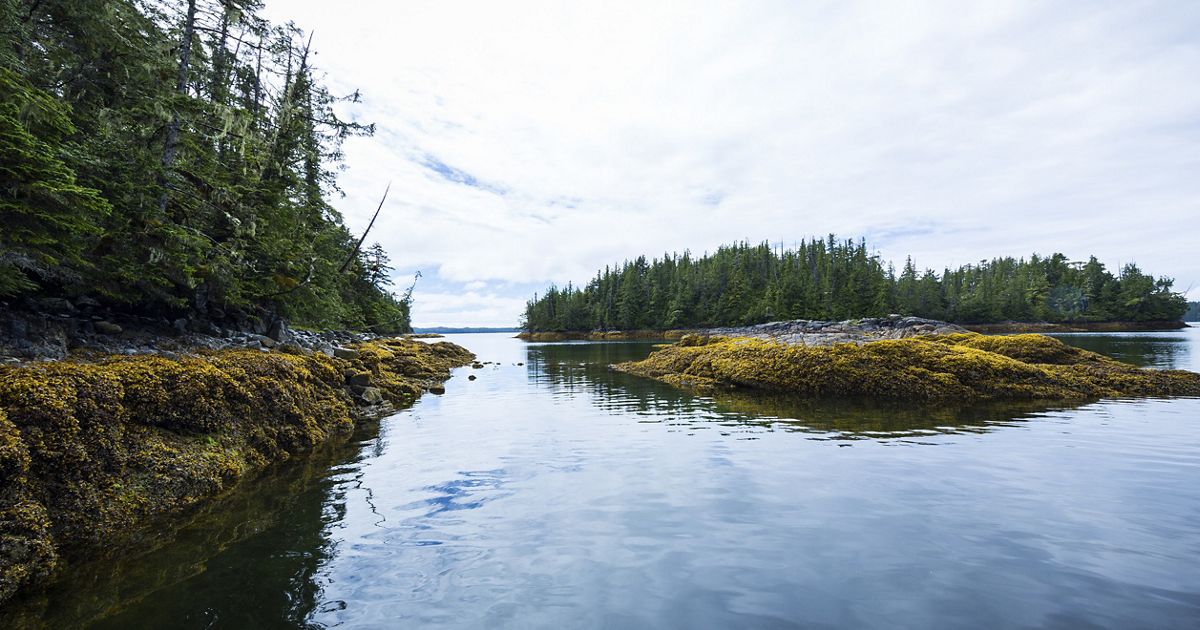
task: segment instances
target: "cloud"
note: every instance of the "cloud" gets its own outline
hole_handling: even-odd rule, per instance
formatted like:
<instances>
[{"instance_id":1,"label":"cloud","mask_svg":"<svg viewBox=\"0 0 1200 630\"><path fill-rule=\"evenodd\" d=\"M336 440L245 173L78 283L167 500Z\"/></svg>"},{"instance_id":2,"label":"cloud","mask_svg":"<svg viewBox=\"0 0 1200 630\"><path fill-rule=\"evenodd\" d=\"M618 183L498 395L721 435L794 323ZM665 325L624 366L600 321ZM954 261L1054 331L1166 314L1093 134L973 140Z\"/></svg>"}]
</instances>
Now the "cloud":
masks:
<instances>
[{"instance_id":1,"label":"cloud","mask_svg":"<svg viewBox=\"0 0 1200 630\"><path fill-rule=\"evenodd\" d=\"M351 226L364 227L387 180L394 186L373 236L389 250L401 278L420 268L425 276L416 293L419 325L458 323L444 298L472 282L497 283L493 301L466 305L481 324L512 324L534 285L586 281L599 268L636 255L708 250L737 239L790 243L811 235L864 236L897 264L911 253L920 265L939 268L997 256L1062 251L1075 260L1094 253L1111 266L1134 260L1200 296L1200 259L1194 248L1200 201L1200 76L1200 4L1161 2L1080 5L1064 3L663 3L617 2L413 3L357 2L336 13L314 0L270 2L269 13L315 31L316 62L341 91L362 90L365 102L352 115L379 125L376 137L350 139L340 207Z\"/></svg>"}]
</instances>

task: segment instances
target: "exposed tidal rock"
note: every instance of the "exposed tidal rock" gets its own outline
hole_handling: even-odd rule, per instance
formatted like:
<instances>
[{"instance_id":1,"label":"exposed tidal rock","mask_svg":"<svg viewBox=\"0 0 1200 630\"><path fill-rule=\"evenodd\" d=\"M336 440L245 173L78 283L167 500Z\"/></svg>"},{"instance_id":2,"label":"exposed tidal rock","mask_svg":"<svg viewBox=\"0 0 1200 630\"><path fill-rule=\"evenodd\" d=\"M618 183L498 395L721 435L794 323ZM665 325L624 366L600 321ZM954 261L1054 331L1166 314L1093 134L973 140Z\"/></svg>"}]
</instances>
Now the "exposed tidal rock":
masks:
<instances>
[{"instance_id":1,"label":"exposed tidal rock","mask_svg":"<svg viewBox=\"0 0 1200 630\"><path fill-rule=\"evenodd\" d=\"M1039 335L985 336L971 332L819 345L789 344L767 339L687 336L677 344L659 349L644 360L613 366L620 371L653 378L681 387L703 390L746 388L793 394L809 398L854 398L925 401L950 400L1072 400L1140 396L1200 396L1200 374L1183 371L1163 371L1143 369Z\"/></svg>"},{"instance_id":2,"label":"exposed tidal rock","mask_svg":"<svg viewBox=\"0 0 1200 630\"><path fill-rule=\"evenodd\" d=\"M161 356L194 354L201 351L234 349L275 350L290 348L333 355L335 347L351 351L347 346L377 339L381 335L343 331L315 331L290 328L284 320L246 322L229 329L209 321L180 318L173 320L142 317L63 312L50 312L48 307L37 310L8 310L0 302L0 364L14 358L19 362L73 358L89 359L116 354L132 355L157 354ZM74 302L85 311L90 311L94 302L80 298ZM54 301L50 304L61 308L60 302Z\"/></svg>"},{"instance_id":3,"label":"exposed tidal rock","mask_svg":"<svg viewBox=\"0 0 1200 630\"><path fill-rule=\"evenodd\" d=\"M780 321L742 327L717 328L705 330L702 334L713 336L769 339L788 344L815 346L825 346L841 343L862 343L887 339L898 339L924 335L963 333L965 329L957 325L930 319L892 315L884 318L870 318L840 321L800 320Z\"/></svg>"},{"instance_id":4,"label":"exposed tidal rock","mask_svg":"<svg viewBox=\"0 0 1200 630\"><path fill-rule=\"evenodd\" d=\"M114 544L157 515L174 513L216 496L250 471L308 450L333 435L349 431L357 420L408 404L449 377L451 368L472 363L475 355L455 344L382 339L354 345L355 357L342 360L288 345L275 352L241 349L199 352L172 360L161 355L109 356L93 361L35 362L17 366L0 366L0 603L24 586L40 583L71 554Z\"/></svg>"}]
</instances>

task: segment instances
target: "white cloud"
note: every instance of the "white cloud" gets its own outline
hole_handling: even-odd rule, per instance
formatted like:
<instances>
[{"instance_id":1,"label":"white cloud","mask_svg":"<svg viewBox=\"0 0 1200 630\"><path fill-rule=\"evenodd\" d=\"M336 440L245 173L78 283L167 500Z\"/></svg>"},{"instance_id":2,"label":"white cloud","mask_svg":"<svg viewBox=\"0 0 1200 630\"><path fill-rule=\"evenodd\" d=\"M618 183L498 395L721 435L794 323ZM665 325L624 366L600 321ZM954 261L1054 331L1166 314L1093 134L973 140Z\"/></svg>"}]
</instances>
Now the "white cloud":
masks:
<instances>
[{"instance_id":1,"label":"white cloud","mask_svg":"<svg viewBox=\"0 0 1200 630\"><path fill-rule=\"evenodd\" d=\"M354 113L379 124L379 135L349 142L342 209L353 226L363 226L388 179L394 190L374 234L390 251L400 275L423 269L416 310L418 324L512 324L528 296L522 284L456 314L442 292L482 290L479 282L534 283L584 281L598 268L626 257L687 248L699 252L736 239L793 241L814 234L866 235L892 260L912 252L921 265L938 267L998 256L1059 250L1076 259L1094 253L1111 265L1135 260L1151 272L1175 276L1181 289L1200 284L1195 232L1200 210L1200 31L1200 5L1177 3L1078 4L929 2L925 3L353 2L334 12L326 1L271 1L270 14L316 31L317 64L345 91L361 87L366 103Z\"/></svg>"}]
</instances>

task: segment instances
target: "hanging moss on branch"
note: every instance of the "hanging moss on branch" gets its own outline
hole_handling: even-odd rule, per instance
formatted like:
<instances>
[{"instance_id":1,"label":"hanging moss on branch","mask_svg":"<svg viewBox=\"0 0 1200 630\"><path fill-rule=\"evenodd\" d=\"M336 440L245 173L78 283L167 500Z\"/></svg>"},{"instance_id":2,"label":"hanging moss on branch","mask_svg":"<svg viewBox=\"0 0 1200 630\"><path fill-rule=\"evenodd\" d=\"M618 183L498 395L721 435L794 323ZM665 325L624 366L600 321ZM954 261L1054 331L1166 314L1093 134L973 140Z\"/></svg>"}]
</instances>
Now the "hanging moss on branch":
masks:
<instances>
[{"instance_id":1,"label":"hanging moss on branch","mask_svg":"<svg viewBox=\"0 0 1200 630\"><path fill-rule=\"evenodd\" d=\"M18 588L44 580L74 550L111 542L116 534L133 529L150 517L180 511L222 493L248 472L308 450L337 434L346 434L360 417L411 404L421 393L449 377L449 369L472 362L474 355L457 345L396 339L364 343L342 351L344 359L312 354L235 350L175 360L152 356L116 357L91 363L59 362L0 368L0 602L10 597Z\"/></svg>"},{"instance_id":2,"label":"hanging moss on branch","mask_svg":"<svg viewBox=\"0 0 1200 630\"><path fill-rule=\"evenodd\" d=\"M616 365L614 369L701 391L746 388L788 393L810 398L858 398L924 401L951 400L1072 400L1135 396L1200 396L1200 374L1183 371L1145 370L1038 335L994 337L965 333L813 347L783 344L762 339L686 336L677 344L657 350L644 360Z\"/></svg>"}]
</instances>

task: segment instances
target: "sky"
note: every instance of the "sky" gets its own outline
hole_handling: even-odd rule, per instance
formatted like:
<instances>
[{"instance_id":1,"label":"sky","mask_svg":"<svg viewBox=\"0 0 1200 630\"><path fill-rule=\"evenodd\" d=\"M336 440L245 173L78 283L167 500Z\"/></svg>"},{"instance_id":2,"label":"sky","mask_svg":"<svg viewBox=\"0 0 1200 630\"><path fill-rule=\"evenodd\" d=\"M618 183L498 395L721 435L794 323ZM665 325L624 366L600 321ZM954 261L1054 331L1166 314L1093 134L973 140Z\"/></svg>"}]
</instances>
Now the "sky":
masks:
<instances>
[{"instance_id":1,"label":"sky","mask_svg":"<svg viewBox=\"0 0 1200 630\"><path fill-rule=\"evenodd\" d=\"M1146 271L1175 278L1177 289L1200 298L1200 2L700 2L696 1L512 2L267 0L267 17L314 31L315 63L335 92L362 91L363 103L344 109L344 116L378 125L375 136L349 140L338 207L356 232L364 228L389 181L392 188L371 236L390 252L399 291L419 272L412 315L414 326L515 326L527 299L550 284L585 283L599 268L641 255L708 251L737 240L790 244L812 235L863 238L886 259L937 269L998 257L1062 252L1075 261L1093 254L1112 269L1134 260Z\"/></svg>"}]
</instances>

